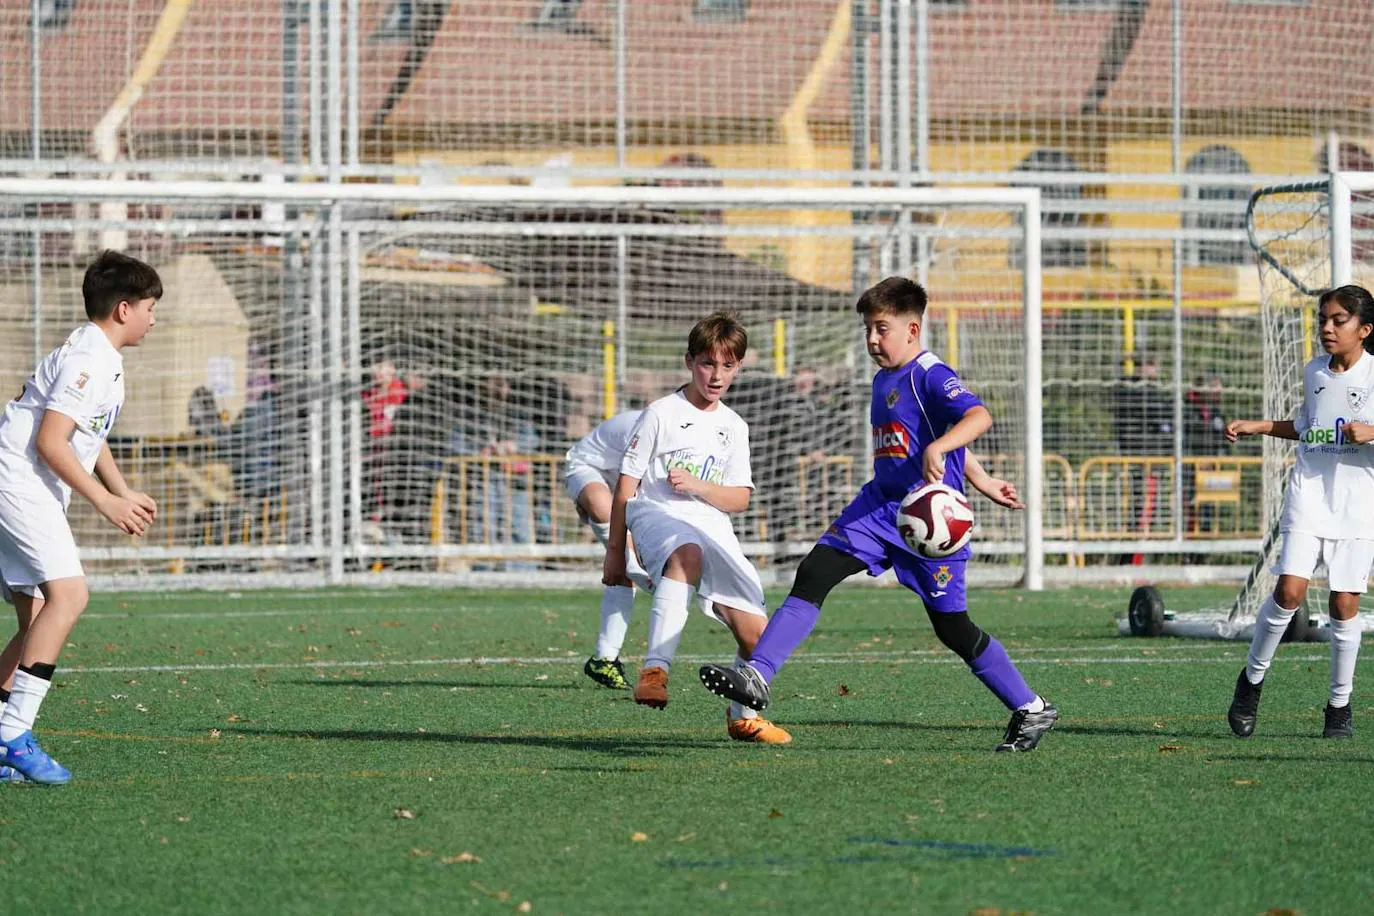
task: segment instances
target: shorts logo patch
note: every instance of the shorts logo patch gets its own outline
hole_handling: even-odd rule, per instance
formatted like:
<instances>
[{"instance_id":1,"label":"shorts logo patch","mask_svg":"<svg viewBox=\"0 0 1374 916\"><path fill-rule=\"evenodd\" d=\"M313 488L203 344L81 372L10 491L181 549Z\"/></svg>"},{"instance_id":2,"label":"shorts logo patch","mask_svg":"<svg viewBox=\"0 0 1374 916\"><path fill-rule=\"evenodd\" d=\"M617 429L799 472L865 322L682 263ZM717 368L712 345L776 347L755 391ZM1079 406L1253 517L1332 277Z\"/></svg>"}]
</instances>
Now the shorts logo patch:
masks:
<instances>
[{"instance_id":1,"label":"shorts logo patch","mask_svg":"<svg viewBox=\"0 0 1374 916\"><path fill-rule=\"evenodd\" d=\"M886 395L886 406L890 409L895 406L899 399L900 389L895 388Z\"/></svg>"},{"instance_id":2,"label":"shorts logo patch","mask_svg":"<svg viewBox=\"0 0 1374 916\"><path fill-rule=\"evenodd\" d=\"M939 588L943 588L949 584L952 580L953 576L948 565L940 565L937 569L932 578L935 583Z\"/></svg>"}]
</instances>

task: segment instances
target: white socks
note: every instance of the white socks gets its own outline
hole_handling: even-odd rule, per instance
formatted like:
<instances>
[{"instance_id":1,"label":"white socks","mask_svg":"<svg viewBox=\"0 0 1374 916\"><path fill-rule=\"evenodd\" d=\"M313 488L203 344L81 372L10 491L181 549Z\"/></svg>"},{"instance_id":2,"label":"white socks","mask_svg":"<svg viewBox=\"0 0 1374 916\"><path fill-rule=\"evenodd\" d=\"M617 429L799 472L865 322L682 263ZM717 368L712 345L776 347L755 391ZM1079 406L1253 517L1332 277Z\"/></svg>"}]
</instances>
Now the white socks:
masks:
<instances>
[{"instance_id":1,"label":"white socks","mask_svg":"<svg viewBox=\"0 0 1374 916\"><path fill-rule=\"evenodd\" d=\"M632 615L635 596L633 587L617 586L606 586L603 590L601 606L601 623L594 654L596 658L615 659L619 657Z\"/></svg>"},{"instance_id":2,"label":"white socks","mask_svg":"<svg viewBox=\"0 0 1374 916\"><path fill-rule=\"evenodd\" d=\"M1339 708L1349 704L1351 696L1354 674L1360 646L1362 631L1362 625L1358 614L1353 619L1343 621L1332 618L1330 622L1331 634L1331 681L1328 705Z\"/></svg>"},{"instance_id":3,"label":"white socks","mask_svg":"<svg viewBox=\"0 0 1374 916\"><path fill-rule=\"evenodd\" d=\"M0 717L0 741L7 742L32 729L40 707L51 685L51 681L38 677L23 670L18 670L15 675L10 697Z\"/></svg>"},{"instance_id":4,"label":"white socks","mask_svg":"<svg viewBox=\"0 0 1374 916\"><path fill-rule=\"evenodd\" d=\"M654 589L648 635L648 648L643 668L660 667L665 671L669 670L689 615L688 605L693 591L692 587L684 582L664 577L657 582Z\"/></svg>"},{"instance_id":5,"label":"white socks","mask_svg":"<svg viewBox=\"0 0 1374 916\"><path fill-rule=\"evenodd\" d=\"M1286 609L1279 606L1271 594L1260 607L1255 626L1246 666L1246 676L1251 684L1260 684L1276 652L1281 640L1297 609Z\"/></svg>"}]
</instances>

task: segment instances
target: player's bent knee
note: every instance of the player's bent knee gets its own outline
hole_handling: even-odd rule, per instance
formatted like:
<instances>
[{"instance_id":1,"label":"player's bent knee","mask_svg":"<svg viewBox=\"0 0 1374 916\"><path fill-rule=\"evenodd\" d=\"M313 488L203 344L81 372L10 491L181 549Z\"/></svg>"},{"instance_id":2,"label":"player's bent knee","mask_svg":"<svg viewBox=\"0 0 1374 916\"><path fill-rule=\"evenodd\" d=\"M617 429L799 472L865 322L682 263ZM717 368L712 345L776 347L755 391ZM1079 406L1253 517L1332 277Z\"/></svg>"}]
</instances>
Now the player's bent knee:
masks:
<instances>
[{"instance_id":1,"label":"player's bent knee","mask_svg":"<svg viewBox=\"0 0 1374 916\"><path fill-rule=\"evenodd\" d=\"M950 613L928 612L934 630L941 643L954 652L967 663L971 664L988 645L990 638L978 627L971 620L966 612Z\"/></svg>"},{"instance_id":2,"label":"player's bent knee","mask_svg":"<svg viewBox=\"0 0 1374 916\"><path fill-rule=\"evenodd\" d=\"M697 582L700 578L703 562L702 548L696 544L688 543L676 548L669 556L664 566L664 573L671 578L678 578L673 573L681 574L687 582Z\"/></svg>"},{"instance_id":3,"label":"player's bent knee","mask_svg":"<svg viewBox=\"0 0 1374 916\"><path fill-rule=\"evenodd\" d=\"M842 581L865 568L861 561L830 546L820 545L811 550L798 567L790 594L814 605L820 607L831 590Z\"/></svg>"}]
</instances>

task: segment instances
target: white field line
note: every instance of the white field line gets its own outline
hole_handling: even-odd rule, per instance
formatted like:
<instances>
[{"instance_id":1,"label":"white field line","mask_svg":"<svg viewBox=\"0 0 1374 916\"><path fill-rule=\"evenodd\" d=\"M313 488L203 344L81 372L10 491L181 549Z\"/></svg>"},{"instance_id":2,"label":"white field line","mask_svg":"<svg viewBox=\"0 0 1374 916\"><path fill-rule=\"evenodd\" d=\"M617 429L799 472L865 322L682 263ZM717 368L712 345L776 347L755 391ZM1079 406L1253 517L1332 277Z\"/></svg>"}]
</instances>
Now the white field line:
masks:
<instances>
[{"instance_id":1,"label":"white field line","mask_svg":"<svg viewBox=\"0 0 1374 916\"><path fill-rule=\"evenodd\" d=\"M437 659L351 660L322 660L295 662L283 662L123 666L98 666L65 668L64 673L71 675L83 674L182 673L252 670L316 670L421 667L471 667L581 665L585 658L578 656L537 656L527 657L493 656L456 657ZM1173 658L1158 657L1060 656L1024 658L1017 660L1020 665L1234 665L1240 653L1212 658L1183 657ZM891 653L861 653L837 655L804 655L796 658L795 663L831 665L854 664L930 664L941 665L964 664L958 657L936 657L934 653L895 652ZM725 661L723 656L682 656L676 661L685 664ZM1315 662L1328 660L1329 653L1319 655L1285 655L1282 661Z\"/></svg>"}]
</instances>

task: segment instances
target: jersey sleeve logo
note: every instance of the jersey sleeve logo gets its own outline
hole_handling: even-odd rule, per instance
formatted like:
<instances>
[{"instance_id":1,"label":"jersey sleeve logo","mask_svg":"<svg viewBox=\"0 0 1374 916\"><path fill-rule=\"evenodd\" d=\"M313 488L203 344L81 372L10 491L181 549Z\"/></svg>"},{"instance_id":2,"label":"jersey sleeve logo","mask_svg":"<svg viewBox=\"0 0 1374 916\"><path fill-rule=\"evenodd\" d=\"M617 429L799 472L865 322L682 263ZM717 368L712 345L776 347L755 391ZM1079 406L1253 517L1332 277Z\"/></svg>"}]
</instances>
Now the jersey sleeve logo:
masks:
<instances>
[{"instance_id":1,"label":"jersey sleeve logo","mask_svg":"<svg viewBox=\"0 0 1374 916\"><path fill-rule=\"evenodd\" d=\"M961 380L956 376L948 379L944 382L943 387L947 399L952 400L971 394L962 384Z\"/></svg>"},{"instance_id":2,"label":"jersey sleeve logo","mask_svg":"<svg viewBox=\"0 0 1374 916\"><path fill-rule=\"evenodd\" d=\"M873 428L873 450L875 458L891 458L901 460L908 458L910 453L910 435L900 422L892 422Z\"/></svg>"}]
</instances>

